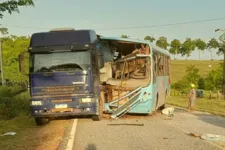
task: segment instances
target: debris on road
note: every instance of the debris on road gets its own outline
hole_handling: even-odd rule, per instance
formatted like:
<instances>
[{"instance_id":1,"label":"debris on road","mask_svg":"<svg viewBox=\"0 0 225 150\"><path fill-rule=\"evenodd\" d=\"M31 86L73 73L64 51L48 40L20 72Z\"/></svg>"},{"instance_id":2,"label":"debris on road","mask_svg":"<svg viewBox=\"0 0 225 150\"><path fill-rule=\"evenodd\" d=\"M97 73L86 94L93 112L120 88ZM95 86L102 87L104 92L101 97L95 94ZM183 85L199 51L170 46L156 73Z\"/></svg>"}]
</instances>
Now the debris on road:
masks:
<instances>
[{"instance_id":1,"label":"debris on road","mask_svg":"<svg viewBox=\"0 0 225 150\"><path fill-rule=\"evenodd\" d=\"M201 139L205 140L216 141L224 141L225 143L225 135L221 135L209 134L205 134L201 136Z\"/></svg>"},{"instance_id":2,"label":"debris on road","mask_svg":"<svg viewBox=\"0 0 225 150\"><path fill-rule=\"evenodd\" d=\"M171 106L172 107L168 107L162 110L162 114L167 115L167 117L163 120L172 120L174 109L175 111L175 108Z\"/></svg>"},{"instance_id":3,"label":"debris on road","mask_svg":"<svg viewBox=\"0 0 225 150\"><path fill-rule=\"evenodd\" d=\"M162 114L170 116L173 116L173 111L174 113L175 108L171 106L172 107L168 107L162 110Z\"/></svg>"},{"instance_id":4,"label":"debris on road","mask_svg":"<svg viewBox=\"0 0 225 150\"><path fill-rule=\"evenodd\" d=\"M125 123L121 123L119 124L107 124L110 126L123 125L138 126L144 126L144 124L133 124Z\"/></svg>"},{"instance_id":5,"label":"debris on road","mask_svg":"<svg viewBox=\"0 0 225 150\"><path fill-rule=\"evenodd\" d=\"M188 135L192 136L193 137L197 137L204 140L217 141L224 141L225 143L225 135L221 135L209 134L204 134L202 135L194 133L189 133Z\"/></svg>"},{"instance_id":6,"label":"debris on road","mask_svg":"<svg viewBox=\"0 0 225 150\"><path fill-rule=\"evenodd\" d=\"M165 139L176 139L172 137L171 138L165 137L164 137L162 138Z\"/></svg>"},{"instance_id":7,"label":"debris on road","mask_svg":"<svg viewBox=\"0 0 225 150\"><path fill-rule=\"evenodd\" d=\"M191 133L187 134L193 137L201 137L201 135L199 134Z\"/></svg>"},{"instance_id":8,"label":"debris on road","mask_svg":"<svg viewBox=\"0 0 225 150\"><path fill-rule=\"evenodd\" d=\"M1 135L1 136L5 136L9 135L12 136L16 135L16 132L8 132L6 133Z\"/></svg>"}]
</instances>

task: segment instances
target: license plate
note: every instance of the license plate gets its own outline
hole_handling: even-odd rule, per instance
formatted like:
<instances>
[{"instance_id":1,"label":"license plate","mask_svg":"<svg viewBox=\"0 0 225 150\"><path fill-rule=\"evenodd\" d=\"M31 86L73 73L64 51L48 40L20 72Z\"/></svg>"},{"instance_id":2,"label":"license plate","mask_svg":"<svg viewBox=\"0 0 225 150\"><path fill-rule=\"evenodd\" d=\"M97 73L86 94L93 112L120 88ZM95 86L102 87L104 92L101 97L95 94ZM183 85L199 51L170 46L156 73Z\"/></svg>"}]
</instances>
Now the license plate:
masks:
<instances>
[{"instance_id":1,"label":"license plate","mask_svg":"<svg viewBox=\"0 0 225 150\"><path fill-rule=\"evenodd\" d=\"M67 104L57 104L56 103L55 108L67 108L68 107Z\"/></svg>"}]
</instances>

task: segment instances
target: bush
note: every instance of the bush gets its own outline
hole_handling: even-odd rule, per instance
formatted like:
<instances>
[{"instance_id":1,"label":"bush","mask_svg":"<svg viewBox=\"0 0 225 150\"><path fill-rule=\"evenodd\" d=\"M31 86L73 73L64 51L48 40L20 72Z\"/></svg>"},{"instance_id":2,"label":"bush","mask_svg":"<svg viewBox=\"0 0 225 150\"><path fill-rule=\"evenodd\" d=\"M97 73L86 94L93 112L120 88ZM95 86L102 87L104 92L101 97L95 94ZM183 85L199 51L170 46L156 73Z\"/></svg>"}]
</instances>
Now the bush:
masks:
<instances>
[{"instance_id":1,"label":"bush","mask_svg":"<svg viewBox=\"0 0 225 150\"><path fill-rule=\"evenodd\" d=\"M187 67L186 71L186 75L180 80L172 85L171 87L177 90L181 91L185 91L189 89L190 88L190 84L192 84L192 83L196 85L196 88L203 89L203 90L207 90L216 91L222 89L223 77L223 64L221 63L220 67L217 68L209 72L209 73L206 78L201 78L199 74L199 70L193 66L191 66Z\"/></svg>"},{"instance_id":2,"label":"bush","mask_svg":"<svg viewBox=\"0 0 225 150\"><path fill-rule=\"evenodd\" d=\"M24 93L17 95L14 94L17 93L22 89L20 88L19 90L18 87L11 88L5 87L0 87L0 119L11 119L22 114L28 114L29 112L29 97L28 93Z\"/></svg>"},{"instance_id":3,"label":"bush","mask_svg":"<svg viewBox=\"0 0 225 150\"><path fill-rule=\"evenodd\" d=\"M187 67L185 76L180 80L174 84L173 83L172 88L177 89L175 90L179 90L186 91L190 89L190 84L195 84L198 88L198 82L200 78L199 71L200 70L194 67L196 66L192 65Z\"/></svg>"}]
</instances>

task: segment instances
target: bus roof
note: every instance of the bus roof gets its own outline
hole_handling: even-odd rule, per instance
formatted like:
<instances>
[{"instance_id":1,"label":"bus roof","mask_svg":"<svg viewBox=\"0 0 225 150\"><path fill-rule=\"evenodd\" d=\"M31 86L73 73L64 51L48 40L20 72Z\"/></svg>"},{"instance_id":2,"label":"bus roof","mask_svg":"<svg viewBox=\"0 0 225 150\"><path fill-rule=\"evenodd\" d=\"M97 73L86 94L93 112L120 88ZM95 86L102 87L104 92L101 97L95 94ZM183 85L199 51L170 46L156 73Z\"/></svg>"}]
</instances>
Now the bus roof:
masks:
<instances>
[{"instance_id":1,"label":"bus roof","mask_svg":"<svg viewBox=\"0 0 225 150\"><path fill-rule=\"evenodd\" d=\"M95 31L93 30L54 30L55 31L44 32L40 32L32 34L30 42L30 47L37 47L48 46L52 46L69 45L79 43L87 43L85 44L91 43L95 43L97 40L98 39Z\"/></svg>"},{"instance_id":2,"label":"bus roof","mask_svg":"<svg viewBox=\"0 0 225 150\"><path fill-rule=\"evenodd\" d=\"M164 54L170 57L170 53L166 50L159 47L151 42L145 41L147 40L140 40L125 38L115 37L111 37L99 36L100 40L109 40L114 41L112 40L117 41L121 41L121 43L141 43L150 45L153 49L153 51L159 52Z\"/></svg>"}]
</instances>

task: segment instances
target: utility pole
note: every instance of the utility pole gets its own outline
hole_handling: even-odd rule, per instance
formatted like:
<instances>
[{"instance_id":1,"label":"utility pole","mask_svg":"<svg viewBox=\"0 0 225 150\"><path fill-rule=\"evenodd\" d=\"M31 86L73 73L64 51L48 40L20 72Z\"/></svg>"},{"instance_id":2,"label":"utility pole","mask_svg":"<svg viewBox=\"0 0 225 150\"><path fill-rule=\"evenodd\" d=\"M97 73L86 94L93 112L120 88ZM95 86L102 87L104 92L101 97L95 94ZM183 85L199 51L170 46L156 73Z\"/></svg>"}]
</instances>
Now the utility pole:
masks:
<instances>
[{"instance_id":1,"label":"utility pole","mask_svg":"<svg viewBox=\"0 0 225 150\"><path fill-rule=\"evenodd\" d=\"M222 50L223 48L223 54L224 58L223 63L223 82L222 85L223 83L222 87L223 97L225 101L225 45L221 45L223 46ZM225 29L216 29L215 32L221 31L225 32Z\"/></svg>"},{"instance_id":2,"label":"utility pole","mask_svg":"<svg viewBox=\"0 0 225 150\"><path fill-rule=\"evenodd\" d=\"M0 59L1 69L0 67L1 71L1 77L2 85L4 85L4 81L3 70L3 66L2 62L3 64L2 57L3 59L2 54L2 40L0 38Z\"/></svg>"}]
</instances>

